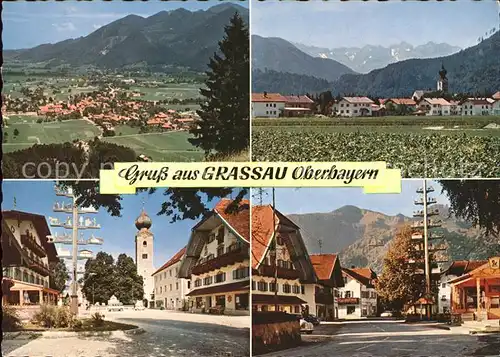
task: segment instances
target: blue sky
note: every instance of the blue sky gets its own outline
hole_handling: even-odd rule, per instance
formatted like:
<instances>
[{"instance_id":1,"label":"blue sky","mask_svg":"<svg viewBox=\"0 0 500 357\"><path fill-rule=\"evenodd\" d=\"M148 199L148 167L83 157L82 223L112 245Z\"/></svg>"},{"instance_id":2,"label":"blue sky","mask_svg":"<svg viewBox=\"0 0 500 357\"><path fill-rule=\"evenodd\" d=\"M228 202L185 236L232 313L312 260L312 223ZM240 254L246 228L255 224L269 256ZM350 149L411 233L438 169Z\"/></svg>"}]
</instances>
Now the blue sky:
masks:
<instances>
[{"instance_id":1,"label":"blue sky","mask_svg":"<svg viewBox=\"0 0 500 357\"><path fill-rule=\"evenodd\" d=\"M143 199L145 203L144 208L153 221L151 230L154 234L154 265L157 269L188 243L191 229L199 220L184 220L174 223L170 223L170 217L155 215L161 210L161 203L165 201L162 188L151 195L144 193L133 195L124 195L121 202L123 207L121 217L112 217L106 210L102 209L96 214L85 215L91 218L95 217L102 228L98 230L86 230L85 238L93 233L97 237L103 238L105 243L101 246L86 246L95 253L101 250L111 254L116 258L120 253L124 253L135 259L134 237L136 233L135 220L139 215L143 206ZM56 196L54 190L54 181L3 181L3 188L4 198L2 206L3 211L13 209L15 196L17 210L45 215L48 221L48 216L57 217L63 220L68 216L63 213L53 213L52 208L54 202L70 202L70 199ZM52 232L64 233L64 229L56 228L51 228ZM208 206L213 207L217 201L213 200Z\"/></svg>"},{"instance_id":2,"label":"blue sky","mask_svg":"<svg viewBox=\"0 0 500 357\"><path fill-rule=\"evenodd\" d=\"M389 215L396 215L400 213L410 217L417 207L413 204L413 200L420 197L415 191L422 186L422 180L403 180L401 194L365 194L361 188L279 188L275 190L276 207L279 211L285 214L322 213L330 212L346 205L352 205L363 209L367 209L383 213ZM436 182L428 181L428 186L432 186L436 191L431 195L441 204L449 204L447 197L441 194L442 187ZM267 189L263 197L263 203L267 204L272 202L272 197L271 190ZM258 198L254 193L253 200L253 204L258 204Z\"/></svg>"},{"instance_id":3,"label":"blue sky","mask_svg":"<svg viewBox=\"0 0 500 357\"><path fill-rule=\"evenodd\" d=\"M473 1L469 0L449 1L409 1L391 0L387 2L378 2L374 0L365 2L351 0L347 2L312 0L308 2L284 1L274 1L270 0L262 2L252 0L251 9L251 33L267 37L280 37L290 41L327 48L344 47L356 47L369 44L387 46L405 41L413 45L423 44L432 41L439 43L444 42L464 48L476 44L478 38L494 27L499 28L498 6L496 0Z\"/></svg>"},{"instance_id":4,"label":"blue sky","mask_svg":"<svg viewBox=\"0 0 500 357\"><path fill-rule=\"evenodd\" d=\"M182 8L192 11L203 10L223 2L232 2L248 7L248 2L235 0L229 1L165 1L151 0L146 2L142 1L90 1L30 2L20 1L3 3L3 40L4 49L11 49L30 48L45 43L53 43L70 38L75 38L87 35L104 25L131 14L147 17L162 11L167 11Z\"/></svg>"}]
</instances>

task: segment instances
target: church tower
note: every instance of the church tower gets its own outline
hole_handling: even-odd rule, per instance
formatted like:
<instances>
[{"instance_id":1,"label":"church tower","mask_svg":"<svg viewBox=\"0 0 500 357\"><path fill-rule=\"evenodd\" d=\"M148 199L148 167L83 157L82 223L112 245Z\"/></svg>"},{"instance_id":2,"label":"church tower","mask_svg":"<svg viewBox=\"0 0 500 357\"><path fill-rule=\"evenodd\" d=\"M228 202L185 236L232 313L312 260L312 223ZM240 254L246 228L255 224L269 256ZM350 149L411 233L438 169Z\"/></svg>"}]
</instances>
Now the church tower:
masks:
<instances>
[{"instance_id":1,"label":"church tower","mask_svg":"<svg viewBox=\"0 0 500 357\"><path fill-rule=\"evenodd\" d=\"M440 91L446 93L448 92L448 85L447 72L443 65L442 64L442 68L439 72L439 78L437 82L437 91Z\"/></svg>"},{"instance_id":2,"label":"church tower","mask_svg":"<svg viewBox=\"0 0 500 357\"><path fill-rule=\"evenodd\" d=\"M152 274L154 273L153 256L153 240L154 236L152 232L149 230L152 224L152 221L143 208L141 213L135 222L135 225L138 230L135 237L135 257L138 275L142 276L144 281L144 297L142 298L148 300L148 308L153 301L154 287Z\"/></svg>"}]
</instances>

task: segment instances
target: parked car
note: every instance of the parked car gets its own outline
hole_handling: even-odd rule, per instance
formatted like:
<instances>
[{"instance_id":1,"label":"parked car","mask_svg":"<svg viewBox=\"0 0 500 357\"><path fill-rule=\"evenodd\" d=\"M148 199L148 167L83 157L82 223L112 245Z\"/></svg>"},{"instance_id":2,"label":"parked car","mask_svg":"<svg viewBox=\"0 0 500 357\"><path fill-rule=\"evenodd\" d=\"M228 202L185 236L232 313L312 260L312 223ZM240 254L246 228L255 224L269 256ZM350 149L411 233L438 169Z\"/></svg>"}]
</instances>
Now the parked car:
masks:
<instances>
[{"instance_id":1,"label":"parked car","mask_svg":"<svg viewBox=\"0 0 500 357\"><path fill-rule=\"evenodd\" d=\"M314 325L311 323L302 318L299 320L300 328L300 332L303 333L312 334L314 330Z\"/></svg>"},{"instance_id":2,"label":"parked car","mask_svg":"<svg viewBox=\"0 0 500 357\"><path fill-rule=\"evenodd\" d=\"M393 316L393 312L389 311L386 311L384 312L379 316L384 317L391 317Z\"/></svg>"},{"instance_id":3,"label":"parked car","mask_svg":"<svg viewBox=\"0 0 500 357\"><path fill-rule=\"evenodd\" d=\"M135 303L134 310L138 311L136 310L145 310L145 307L142 301L138 301Z\"/></svg>"},{"instance_id":4,"label":"parked car","mask_svg":"<svg viewBox=\"0 0 500 357\"><path fill-rule=\"evenodd\" d=\"M320 325L321 320L316 316L312 315L306 315L302 318L308 322L312 323L315 327L316 326Z\"/></svg>"},{"instance_id":5,"label":"parked car","mask_svg":"<svg viewBox=\"0 0 500 357\"><path fill-rule=\"evenodd\" d=\"M110 304L109 306L108 304L107 311L111 312L112 311L122 311L124 310L123 305L119 304Z\"/></svg>"}]
</instances>

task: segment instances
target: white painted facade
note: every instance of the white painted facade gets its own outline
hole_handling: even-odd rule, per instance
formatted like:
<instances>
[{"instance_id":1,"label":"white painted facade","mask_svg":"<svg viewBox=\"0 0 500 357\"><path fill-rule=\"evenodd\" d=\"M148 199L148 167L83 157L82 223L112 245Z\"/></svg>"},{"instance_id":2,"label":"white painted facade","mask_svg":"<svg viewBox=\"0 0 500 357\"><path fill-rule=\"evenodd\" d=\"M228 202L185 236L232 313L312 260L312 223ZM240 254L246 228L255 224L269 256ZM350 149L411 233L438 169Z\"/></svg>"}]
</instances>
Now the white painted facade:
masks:
<instances>
[{"instance_id":1,"label":"white painted facade","mask_svg":"<svg viewBox=\"0 0 500 357\"><path fill-rule=\"evenodd\" d=\"M155 271L153 263L153 249L154 235L148 228L144 227L137 232L135 238L135 258L138 276L139 275L143 277L143 284L144 292L143 299L148 300L148 307L154 303L154 283L152 275Z\"/></svg>"},{"instance_id":2,"label":"white painted facade","mask_svg":"<svg viewBox=\"0 0 500 357\"><path fill-rule=\"evenodd\" d=\"M347 100L344 98L334 104L332 108L333 115L344 117L372 116L372 107L373 101L359 102L352 102Z\"/></svg>"},{"instance_id":3,"label":"white painted facade","mask_svg":"<svg viewBox=\"0 0 500 357\"><path fill-rule=\"evenodd\" d=\"M453 275L449 275L443 274L440 277L439 287L438 300L438 313L451 313L451 286L447 282L457 277L457 276Z\"/></svg>"},{"instance_id":4,"label":"white painted facade","mask_svg":"<svg viewBox=\"0 0 500 357\"><path fill-rule=\"evenodd\" d=\"M276 118L280 116L283 112L285 107L285 102L275 102L271 101L267 102L262 102L252 102L251 108L252 110L252 117L257 117Z\"/></svg>"},{"instance_id":5,"label":"white painted facade","mask_svg":"<svg viewBox=\"0 0 500 357\"><path fill-rule=\"evenodd\" d=\"M189 309L196 312L213 307L223 305L225 310L225 314L240 314L245 315L249 314L249 290L244 291L235 291L202 295L198 295L189 297ZM198 275L191 274L190 291L208 287L220 286L247 280L249 280L249 258L243 261ZM231 251L233 249L241 244L238 238L223 224L221 224L210 232L208 242L204 244L200 257L196 265L200 265L209 260ZM223 235L223 239L216 238ZM242 249L245 249L245 245L242 245Z\"/></svg>"},{"instance_id":6,"label":"white painted facade","mask_svg":"<svg viewBox=\"0 0 500 357\"><path fill-rule=\"evenodd\" d=\"M352 278L344 273L344 287L338 289L338 294L337 298L338 304L338 319L358 318L372 316L377 316L377 294L375 288L368 288L357 280ZM342 299L350 299L352 298L357 299L358 303L344 303Z\"/></svg>"},{"instance_id":7,"label":"white painted facade","mask_svg":"<svg viewBox=\"0 0 500 357\"><path fill-rule=\"evenodd\" d=\"M492 115L493 113L493 104L485 102L481 103L478 103L472 100L468 100L464 102L463 102L461 106L462 109L461 112L463 116L473 116L488 115ZM498 108L498 103L497 106Z\"/></svg>"},{"instance_id":8,"label":"white painted facade","mask_svg":"<svg viewBox=\"0 0 500 357\"><path fill-rule=\"evenodd\" d=\"M155 303L155 307L158 308L162 307L168 310L182 310L186 305L187 301L186 294L189 292L191 283L189 279L178 278L177 275L181 262L180 260L175 263L162 270L156 272L153 276L154 281Z\"/></svg>"}]
</instances>

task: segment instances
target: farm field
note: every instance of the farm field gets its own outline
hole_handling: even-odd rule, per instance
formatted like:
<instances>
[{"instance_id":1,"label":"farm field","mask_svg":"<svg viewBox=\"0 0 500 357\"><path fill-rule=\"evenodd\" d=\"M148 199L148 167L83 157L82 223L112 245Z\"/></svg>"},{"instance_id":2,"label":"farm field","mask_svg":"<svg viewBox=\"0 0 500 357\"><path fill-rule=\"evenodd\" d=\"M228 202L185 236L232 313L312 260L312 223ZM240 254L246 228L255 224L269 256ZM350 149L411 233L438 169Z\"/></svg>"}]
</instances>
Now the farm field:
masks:
<instances>
[{"instance_id":1,"label":"farm field","mask_svg":"<svg viewBox=\"0 0 500 357\"><path fill-rule=\"evenodd\" d=\"M447 177L451 178L468 177L498 177L500 173L498 162L500 155L500 129L480 129L489 124L500 124L500 117L461 118L463 117L430 119L426 121L419 118L413 123L407 122L413 118L389 117L387 118L362 118L357 124L355 119L326 119L308 118L258 119L253 122L252 133L252 160L257 161L386 161L389 167L402 169L402 177Z\"/></svg>"},{"instance_id":2,"label":"farm field","mask_svg":"<svg viewBox=\"0 0 500 357\"><path fill-rule=\"evenodd\" d=\"M191 135L186 132L168 132L166 133L155 133L133 134L102 138L103 141L125 146L134 150L138 155L143 154L150 157L155 161L202 161L205 154L190 144L187 140Z\"/></svg>"},{"instance_id":3,"label":"farm field","mask_svg":"<svg viewBox=\"0 0 500 357\"><path fill-rule=\"evenodd\" d=\"M69 120L61 122L36 123L37 117L19 116L10 116L7 127L3 128L4 136L7 132L7 142L2 143L4 152L10 152L27 148L35 144L45 144L70 142L76 139L89 140L96 136L100 135L100 131L97 127L86 120L81 119L77 120ZM13 135L16 128L18 131L18 136Z\"/></svg>"},{"instance_id":4,"label":"farm field","mask_svg":"<svg viewBox=\"0 0 500 357\"><path fill-rule=\"evenodd\" d=\"M191 98L196 98L200 97L199 89L202 84L168 84L168 86L166 87L150 88L141 86L131 86L130 91L143 93L144 95L135 99L142 100L152 101L163 100L169 100L176 99L181 100Z\"/></svg>"}]
</instances>

